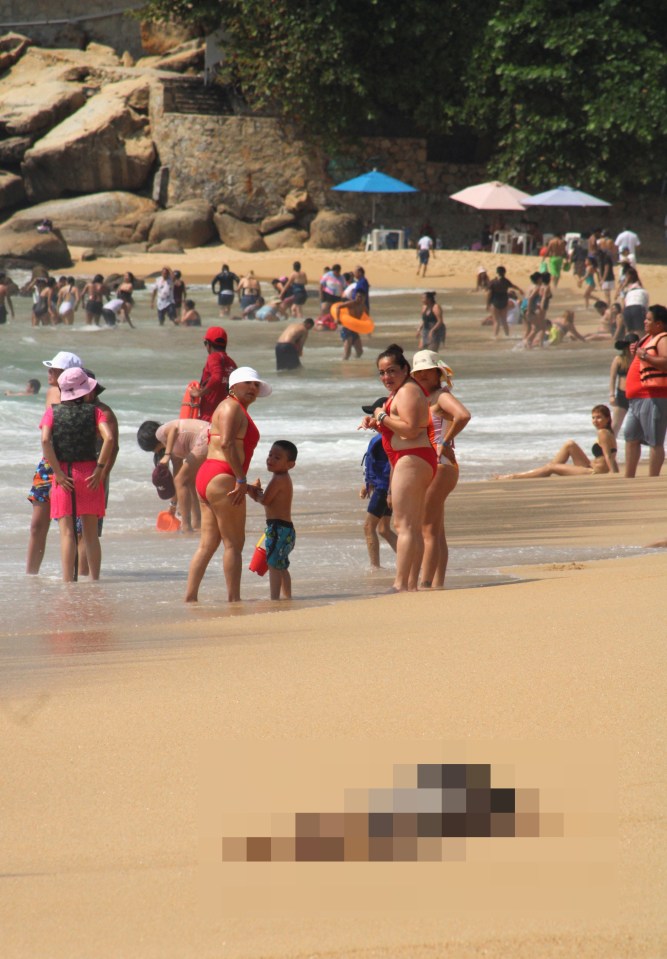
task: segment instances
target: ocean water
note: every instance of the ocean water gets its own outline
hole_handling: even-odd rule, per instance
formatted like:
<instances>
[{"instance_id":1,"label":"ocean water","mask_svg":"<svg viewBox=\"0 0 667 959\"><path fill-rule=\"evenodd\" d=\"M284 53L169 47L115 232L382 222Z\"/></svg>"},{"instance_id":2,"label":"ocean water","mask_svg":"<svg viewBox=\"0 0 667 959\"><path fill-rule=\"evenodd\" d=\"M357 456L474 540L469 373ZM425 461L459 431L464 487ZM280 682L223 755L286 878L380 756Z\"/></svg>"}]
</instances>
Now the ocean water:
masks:
<instances>
[{"instance_id":1,"label":"ocean water","mask_svg":"<svg viewBox=\"0 0 667 959\"><path fill-rule=\"evenodd\" d=\"M144 419L168 420L177 417L185 385L200 374L205 358L201 330L158 326L146 293L137 293L133 317L138 329L30 328L28 300L18 299L16 321L0 329L3 362L0 372L0 508L3 526L0 575L3 621L0 631L0 655L10 667L47 648L88 650L103 646L111 625L129 625L133 643L153 642L158 623L251 614L267 608L268 581L246 571L242 591L248 603L230 609L223 601L224 587L219 557L211 562L196 610L181 603L188 566L197 538L157 532L155 522L162 505L151 483L152 458L136 444L136 429ZM391 582L392 556L382 550L387 573L369 574L362 527L366 505L358 498L362 480L361 461L370 435L358 430L362 407L384 393L375 370L375 355L392 341L412 350L419 316L419 296L405 291L374 291L373 308L377 328L362 357L343 364L338 334L312 332L306 347L303 370L297 374L276 374L273 348L282 324L226 320L230 354L238 364L254 366L274 386L274 393L251 407L262 437L249 474L266 482L265 455L275 438L291 439L300 449L294 472L296 543L292 564L295 597L313 605L383 591ZM466 330L480 327L481 299L440 293L447 321L455 318L444 353L455 372L454 392L472 412L472 422L456 442L462 483L490 479L494 473L526 468L546 461L569 436L586 448L591 446L590 408L605 399L612 351L605 343L592 348L526 352L466 336ZM39 421L43 411L43 393L36 397L6 398L3 391L22 387L33 376L46 385L44 361L63 348L78 353L107 388L104 398L119 416L121 453L111 478L111 492L103 538L102 582L65 587L60 581L58 529L53 524L40 577L23 575L31 505L25 500L40 453ZM451 549L448 587L501 581L496 566L574 558L572 554L550 546L518 550ZM245 559L249 560L263 527L263 510L249 502ZM220 322L213 299L206 287L190 287L206 325ZM580 550L580 558L597 558L596 550Z\"/></svg>"}]
</instances>

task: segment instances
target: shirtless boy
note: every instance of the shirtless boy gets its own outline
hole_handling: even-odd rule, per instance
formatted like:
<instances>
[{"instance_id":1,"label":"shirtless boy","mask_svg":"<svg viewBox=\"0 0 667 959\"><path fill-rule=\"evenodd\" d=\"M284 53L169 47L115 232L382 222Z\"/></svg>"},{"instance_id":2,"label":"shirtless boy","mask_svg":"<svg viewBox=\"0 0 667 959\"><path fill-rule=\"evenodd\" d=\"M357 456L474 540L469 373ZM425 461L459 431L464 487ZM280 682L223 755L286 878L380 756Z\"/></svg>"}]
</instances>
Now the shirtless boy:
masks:
<instances>
[{"instance_id":1,"label":"shirtless boy","mask_svg":"<svg viewBox=\"0 0 667 959\"><path fill-rule=\"evenodd\" d=\"M289 554L295 545L295 532L291 517L291 509L293 494L293 486L289 472L295 465L297 454L297 447L288 440L279 440L272 445L267 458L267 469L274 475L264 491L259 479L247 489L248 494L254 501L259 502L264 506L266 513L265 545L269 570L270 596L272 600L291 599L291 579L289 571Z\"/></svg>"}]
</instances>

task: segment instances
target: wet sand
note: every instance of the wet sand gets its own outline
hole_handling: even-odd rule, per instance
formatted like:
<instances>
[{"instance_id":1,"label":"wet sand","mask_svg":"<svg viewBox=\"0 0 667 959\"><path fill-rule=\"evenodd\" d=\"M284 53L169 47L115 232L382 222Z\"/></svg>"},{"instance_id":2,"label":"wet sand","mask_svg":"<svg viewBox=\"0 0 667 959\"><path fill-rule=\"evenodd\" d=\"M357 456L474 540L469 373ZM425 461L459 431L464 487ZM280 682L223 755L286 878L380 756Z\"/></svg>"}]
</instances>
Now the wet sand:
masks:
<instances>
[{"instance_id":1,"label":"wet sand","mask_svg":"<svg viewBox=\"0 0 667 959\"><path fill-rule=\"evenodd\" d=\"M1 788L4 897L0 909L5 956L267 957L324 956L658 956L665 945L663 851L664 679L660 599L667 570L666 553L613 561L552 564L509 571L523 580L510 585L358 600L323 607L194 622L160 629L160 645L136 648L128 635L106 649L53 656L20 687L4 693L0 718L4 748ZM316 809L339 811L347 785L386 786L396 762L460 762L462 750L468 760L512 769L516 782L541 788L564 817L564 838L469 839L455 862L226 864L219 862L224 810L272 813ZM452 521L452 545L467 541L641 544L665 532L654 520L665 480L602 479L525 482L516 498L508 483L471 484L461 492ZM284 758L284 776L267 773L267 752Z\"/></svg>"},{"instance_id":2,"label":"wet sand","mask_svg":"<svg viewBox=\"0 0 667 959\"><path fill-rule=\"evenodd\" d=\"M664 635L662 611L667 552L628 557L627 550L665 537L664 478L641 477L603 477L461 484L453 499L448 529L452 548L469 544L507 545L517 552L546 543L618 549L621 559L517 567L506 571L518 581L497 586L355 600L319 607L159 624L159 643L135 644L131 626L105 623L116 643L48 657L2 696L0 714L4 774L0 781L3 957L220 957L457 957L659 957L666 949L664 857ZM289 811L342 811L345 788L387 787L394 764L417 763L491 763L496 782L540 790L540 837L473 838L448 846L443 862L223 863L220 840L232 830L281 829ZM464 289L479 255L466 253L464 272L444 274L462 254L442 255L442 283ZM664 300L665 267L655 267L656 283L645 280L654 299ZM371 273L377 286L392 285L377 263ZM548 828L554 818L563 823L560 837ZM400 253L413 272L415 256ZM174 257L171 265L196 273ZM394 285L407 285L400 268Z\"/></svg>"}]
</instances>

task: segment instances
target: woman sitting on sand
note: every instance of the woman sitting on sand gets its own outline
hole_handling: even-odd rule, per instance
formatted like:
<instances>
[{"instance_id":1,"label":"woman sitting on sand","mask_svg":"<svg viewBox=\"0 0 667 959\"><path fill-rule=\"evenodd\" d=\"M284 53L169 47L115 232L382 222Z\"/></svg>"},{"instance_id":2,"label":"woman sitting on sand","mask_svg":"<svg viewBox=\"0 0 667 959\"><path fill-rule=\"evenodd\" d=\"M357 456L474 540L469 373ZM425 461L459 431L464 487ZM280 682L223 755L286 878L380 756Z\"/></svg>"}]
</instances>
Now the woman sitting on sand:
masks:
<instances>
[{"instance_id":1,"label":"woman sitting on sand","mask_svg":"<svg viewBox=\"0 0 667 959\"><path fill-rule=\"evenodd\" d=\"M612 420L611 413L607 405L596 405L592 410L592 422L597 431L597 442L592 446L593 461L589 459L579 445L571 439L566 442L551 461L543 466L526 472L498 475L495 479L523 479L547 477L554 475L562 476L595 475L619 472L616 456L616 440L611 426ZM567 462L571 459L572 463Z\"/></svg>"},{"instance_id":2,"label":"woman sitting on sand","mask_svg":"<svg viewBox=\"0 0 667 959\"><path fill-rule=\"evenodd\" d=\"M458 483L459 471L454 448L454 438L463 430L470 420L470 413L451 393L453 372L436 353L430 350L422 350L413 356L413 377L427 394L435 434L434 438L438 460L436 473L426 493L423 523L424 553L421 571L421 588L443 588L448 560L448 550L445 528L445 500Z\"/></svg>"},{"instance_id":3,"label":"woman sitting on sand","mask_svg":"<svg viewBox=\"0 0 667 959\"><path fill-rule=\"evenodd\" d=\"M373 415L365 416L359 428L378 430L382 435L382 444L392 467L391 482L392 507L397 533L396 575L392 591L416 591L424 550L422 527L427 490L436 473L437 457L433 441L428 402L424 391L411 376L410 366L400 346L392 344L377 357L377 366L380 378L390 394L384 406L376 408Z\"/></svg>"},{"instance_id":4,"label":"woman sitting on sand","mask_svg":"<svg viewBox=\"0 0 667 959\"><path fill-rule=\"evenodd\" d=\"M559 317L552 321L548 334L547 345L553 346L562 343L566 338L584 342L588 339L580 333L576 328L574 321L574 312L571 310L566 310L561 317Z\"/></svg>"}]
</instances>

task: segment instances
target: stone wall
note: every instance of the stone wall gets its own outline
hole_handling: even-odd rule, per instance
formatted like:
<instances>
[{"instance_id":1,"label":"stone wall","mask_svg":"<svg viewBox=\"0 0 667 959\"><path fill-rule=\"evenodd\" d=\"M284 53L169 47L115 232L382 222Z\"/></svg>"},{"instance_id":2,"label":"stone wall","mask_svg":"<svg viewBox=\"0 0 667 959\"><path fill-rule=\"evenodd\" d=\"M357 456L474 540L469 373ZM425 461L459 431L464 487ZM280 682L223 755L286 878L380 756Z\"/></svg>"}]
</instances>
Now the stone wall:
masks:
<instances>
[{"instance_id":1,"label":"stone wall","mask_svg":"<svg viewBox=\"0 0 667 959\"><path fill-rule=\"evenodd\" d=\"M142 4L136 0L47 0L0 0L0 35L12 31L28 36L37 43L45 47L82 49L91 41L111 46L121 54L127 50L135 59L144 55L142 46L139 20L122 13L131 8L139 8ZM66 20L70 23L53 22ZM39 21L52 21L47 24Z\"/></svg>"},{"instance_id":2,"label":"stone wall","mask_svg":"<svg viewBox=\"0 0 667 959\"><path fill-rule=\"evenodd\" d=\"M430 219L445 242L465 242L461 238L470 234L470 215L465 208L453 212L449 194L484 177L483 166L427 162L427 140L414 138L366 138L353 146L354 157L344 155L332 168L344 168L346 172L333 178L329 170L329 157L276 120L264 117L209 116L163 112L163 98L159 92L151 98L151 127L161 166L168 169L166 192L162 191L162 201L167 207L194 198L206 198L214 207L224 203L235 215L255 222L278 211L286 194L295 189L306 189L317 207L353 212L370 221L371 197L330 191L335 183L371 168L380 157L382 171L419 188L418 194L389 195L376 197L376 223L417 229L424 219Z\"/></svg>"},{"instance_id":3,"label":"stone wall","mask_svg":"<svg viewBox=\"0 0 667 959\"><path fill-rule=\"evenodd\" d=\"M237 216L249 220L258 221L280 209L284 196L293 189L307 189L317 206L325 206L325 157L296 138L293 131L273 119L242 116L210 116L163 112L162 96L151 97L150 117L152 134L161 166L169 168L165 204L171 206L188 199L205 198L215 207L224 204Z\"/></svg>"}]
</instances>

